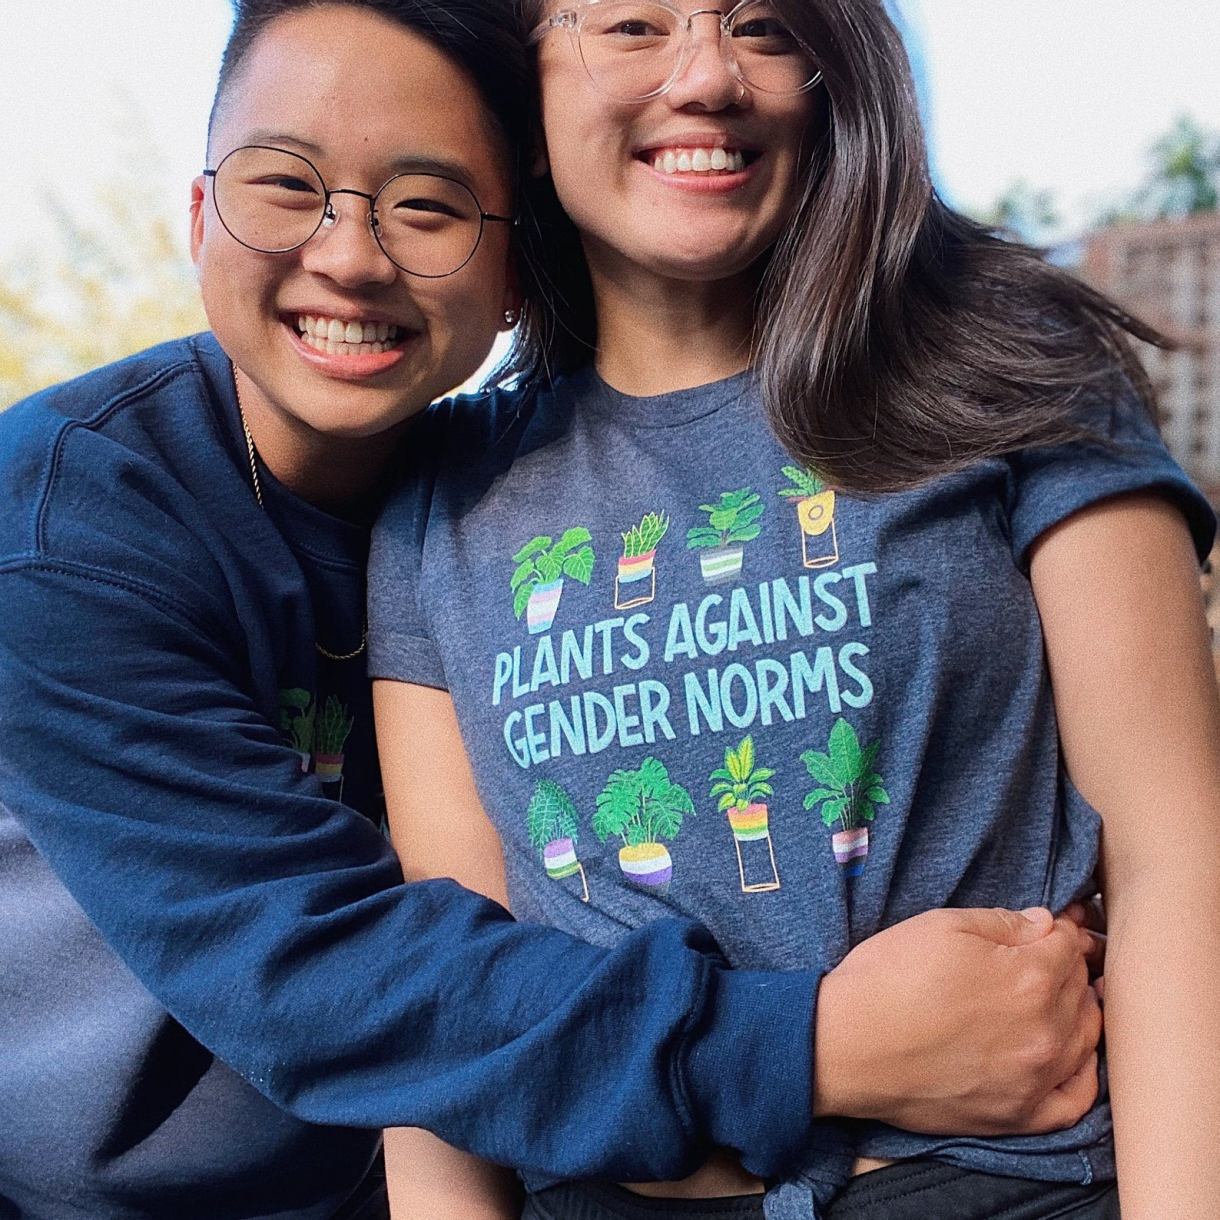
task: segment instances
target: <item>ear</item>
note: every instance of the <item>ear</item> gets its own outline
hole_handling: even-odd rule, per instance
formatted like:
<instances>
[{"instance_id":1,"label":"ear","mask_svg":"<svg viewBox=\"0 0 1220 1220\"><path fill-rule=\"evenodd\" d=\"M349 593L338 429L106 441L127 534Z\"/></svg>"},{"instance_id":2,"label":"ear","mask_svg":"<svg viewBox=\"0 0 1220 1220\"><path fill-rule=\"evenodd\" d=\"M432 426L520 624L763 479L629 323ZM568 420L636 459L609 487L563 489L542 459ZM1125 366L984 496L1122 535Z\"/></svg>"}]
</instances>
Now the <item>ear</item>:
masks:
<instances>
[{"instance_id":1,"label":"ear","mask_svg":"<svg viewBox=\"0 0 1220 1220\"><path fill-rule=\"evenodd\" d=\"M204 217L206 195L205 190L205 179L203 175L198 175L191 184L190 210L190 250L192 261L198 266L205 228Z\"/></svg>"}]
</instances>

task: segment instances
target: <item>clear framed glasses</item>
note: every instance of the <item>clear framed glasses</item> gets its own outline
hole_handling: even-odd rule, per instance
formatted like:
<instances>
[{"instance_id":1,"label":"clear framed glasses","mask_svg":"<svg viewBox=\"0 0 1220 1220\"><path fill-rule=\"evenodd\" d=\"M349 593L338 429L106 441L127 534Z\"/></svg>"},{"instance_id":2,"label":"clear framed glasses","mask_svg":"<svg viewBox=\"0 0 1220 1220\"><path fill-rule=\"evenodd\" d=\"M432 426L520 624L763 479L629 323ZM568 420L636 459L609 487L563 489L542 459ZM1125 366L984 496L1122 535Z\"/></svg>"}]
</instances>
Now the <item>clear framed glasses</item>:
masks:
<instances>
[{"instance_id":1,"label":"clear framed glasses","mask_svg":"<svg viewBox=\"0 0 1220 1220\"><path fill-rule=\"evenodd\" d=\"M582 0L553 14L532 32L530 42L537 42L554 30L567 29L589 77L600 92L619 102L643 102L667 93L689 65L695 48L697 19L719 19L721 52L730 71L745 87L768 94L795 95L812 89L823 80L813 58L775 12L770 0L743 0L729 10L705 8L686 14L664 0Z\"/></svg>"},{"instance_id":2,"label":"clear framed glasses","mask_svg":"<svg viewBox=\"0 0 1220 1220\"><path fill-rule=\"evenodd\" d=\"M483 211L474 193L462 182L433 173L406 173L393 176L373 194L346 188L328 188L317 168L303 156L270 146L254 145L237 148L226 155L215 168L202 171L211 179L214 203L221 222L234 239L251 250L269 254L289 253L305 245L321 228L335 225L340 220L333 201L336 195L355 195L369 203L367 222L376 241L389 260L408 274L424 278L443 278L462 270L478 250L486 222L513 224L515 219Z\"/></svg>"}]
</instances>

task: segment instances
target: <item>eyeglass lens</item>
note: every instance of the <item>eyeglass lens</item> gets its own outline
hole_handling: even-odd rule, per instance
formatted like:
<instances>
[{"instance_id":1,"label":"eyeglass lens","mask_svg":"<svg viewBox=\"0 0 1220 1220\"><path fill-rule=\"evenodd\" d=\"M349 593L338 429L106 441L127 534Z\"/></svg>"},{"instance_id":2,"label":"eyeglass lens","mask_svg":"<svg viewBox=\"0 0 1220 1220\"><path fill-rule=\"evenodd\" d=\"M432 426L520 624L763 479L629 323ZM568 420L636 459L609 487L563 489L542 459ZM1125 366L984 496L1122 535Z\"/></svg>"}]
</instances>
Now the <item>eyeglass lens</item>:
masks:
<instances>
[{"instance_id":1,"label":"eyeglass lens","mask_svg":"<svg viewBox=\"0 0 1220 1220\"><path fill-rule=\"evenodd\" d=\"M294 250L310 240L326 219L326 186L309 161L288 151L262 147L244 147L231 152L219 165L214 176L215 203L220 218L235 240L262 253L281 253ZM479 243L483 226L479 205L473 193L461 183L431 174L403 174L390 179L376 196L374 207L374 233L385 254L400 268L418 276L439 278L456 272L471 259Z\"/></svg>"},{"instance_id":2,"label":"eyeglass lens","mask_svg":"<svg viewBox=\"0 0 1220 1220\"><path fill-rule=\"evenodd\" d=\"M632 0L601 0L582 9L580 51L590 77L603 92L621 100L641 100L662 93L681 69L689 39L696 37L695 27L688 27L688 18L665 6ZM799 94L817 80L818 72L810 57L765 0L736 9L723 51L745 84L764 93Z\"/></svg>"}]
</instances>

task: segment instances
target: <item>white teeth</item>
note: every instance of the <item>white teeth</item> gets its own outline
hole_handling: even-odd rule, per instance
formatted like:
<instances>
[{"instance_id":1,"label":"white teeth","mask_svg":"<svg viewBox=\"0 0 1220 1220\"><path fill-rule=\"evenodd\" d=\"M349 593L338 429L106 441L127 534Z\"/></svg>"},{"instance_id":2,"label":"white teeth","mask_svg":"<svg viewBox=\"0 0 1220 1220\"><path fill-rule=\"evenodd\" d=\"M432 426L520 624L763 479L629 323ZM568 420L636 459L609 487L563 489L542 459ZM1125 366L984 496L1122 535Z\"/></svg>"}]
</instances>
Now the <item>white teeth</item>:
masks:
<instances>
[{"instance_id":1,"label":"white teeth","mask_svg":"<svg viewBox=\"0 0 1220 1220\"><path fill-rule=\"evenodd\" d=\"M398 326L384 322L349 322L321 316L297 315L296 327L304 342L317 350L333 355L349 355L378 354L392 349L400 341L402 333Z\"/></svg>"},{"instance_id":2,"label":"white teeth","mask_svg":"<svg viewBox=\"0 0 1220 1220\"><path fill-rule=\"evenodd\" d=\"M705 148L687 149L678 148L655 152L651 165L655 172L671 175L677 173L739 173L745 170L745 154L739 151L732 151L722 148L709 149Z\"/></svg>"}]
</instances>

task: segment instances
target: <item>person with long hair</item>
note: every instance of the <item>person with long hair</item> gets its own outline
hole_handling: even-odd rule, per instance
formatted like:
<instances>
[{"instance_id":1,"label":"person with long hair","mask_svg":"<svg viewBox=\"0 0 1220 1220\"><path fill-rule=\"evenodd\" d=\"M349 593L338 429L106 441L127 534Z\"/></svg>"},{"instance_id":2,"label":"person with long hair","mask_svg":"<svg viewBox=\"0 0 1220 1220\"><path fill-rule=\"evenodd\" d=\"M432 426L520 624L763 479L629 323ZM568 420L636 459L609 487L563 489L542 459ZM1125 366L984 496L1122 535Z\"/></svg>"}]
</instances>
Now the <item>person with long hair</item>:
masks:
<instances>
[{"instance_id":1,"label":"person with long hair","mask_svg":"<svg viewBox=\"0 0 1220 1220\"><path fill-rule=\"evenodd\" d=\"M391 829L408 877L452 876L537 919L608 946L675 911L704 922L735 966L810 970L819 976L814 1123L781 1173L721 1152L691 1177L661 1185L559 1182L520 1156L530 1220L656 1217L1111 1217L1195 1217L1211 1215L1220 1193L1213 1148L1220 1131L1220 833L1220 717L1196 575L1215 526L1210 510L1165 451L1131 340L1157 336L1070 276L952 211L933 192L905 51L879 0L748 0L714 9L686 0L521 0L522 34L536 48L542 131L522 230L525 307L507 389L447 405L432 418L434 459L393 497L373 541L370 651ZM941 996L909 972L889 976L905 1007L896 1018L884 982L855 1008L837 1002L904 919L959 906L1066 907L1099 872L1110 914L1105 1088L1060 1129L1022 1133L928 1123L926 1112L838 1092L845 1074L863 1088L888 1076L852 1053L909 1045L910 1029L942 1015ZM400 1215L475 1215L462 1185L480 1174L418 1134L393 1132L387 1146ZM614 1006L590 1005L588 1018L608 1048L628 1031ZM1162 913L1171 901L1200 915L1189 937L1166 936ZM538 1062L561 1094L570 1061ZM759 1085L742 1053L742 1099ZM846 1010L855 1042L839 1040Z\"/></svg>"}]
</instances>

